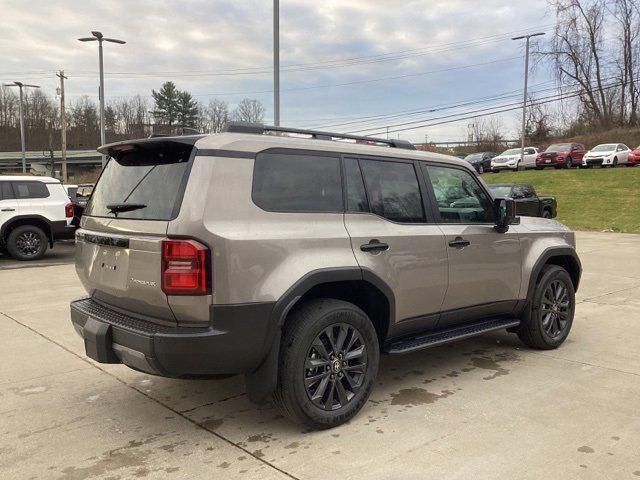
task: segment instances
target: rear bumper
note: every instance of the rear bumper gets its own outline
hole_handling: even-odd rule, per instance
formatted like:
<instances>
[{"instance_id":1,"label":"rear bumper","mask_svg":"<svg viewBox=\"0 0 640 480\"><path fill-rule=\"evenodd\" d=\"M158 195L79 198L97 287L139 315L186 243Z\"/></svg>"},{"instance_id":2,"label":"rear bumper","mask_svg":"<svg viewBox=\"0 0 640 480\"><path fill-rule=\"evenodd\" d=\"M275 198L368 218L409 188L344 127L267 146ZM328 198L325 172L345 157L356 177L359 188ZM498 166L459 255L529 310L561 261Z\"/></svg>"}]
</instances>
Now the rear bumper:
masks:
<instances>
[{"instance_id":1,"label":"rear bumper","mask_svg":"<svg viewBox=\"0 0 640 480\"><path fill-rule=\"evenodd\" d=\"M71 321L78 334L84 339L86 355L100 363L122 363L134 369L161 376L176 377L199 375L234 374L253 372L259 367L270 345L268 341L274 333L270 328L270 316L274 303L264 303L212 306L211 313L212 321L210 326L198 328L175 327L163 325L117 310L88 298L82 298L71 303Z\"/></svg>"}]
</instances>

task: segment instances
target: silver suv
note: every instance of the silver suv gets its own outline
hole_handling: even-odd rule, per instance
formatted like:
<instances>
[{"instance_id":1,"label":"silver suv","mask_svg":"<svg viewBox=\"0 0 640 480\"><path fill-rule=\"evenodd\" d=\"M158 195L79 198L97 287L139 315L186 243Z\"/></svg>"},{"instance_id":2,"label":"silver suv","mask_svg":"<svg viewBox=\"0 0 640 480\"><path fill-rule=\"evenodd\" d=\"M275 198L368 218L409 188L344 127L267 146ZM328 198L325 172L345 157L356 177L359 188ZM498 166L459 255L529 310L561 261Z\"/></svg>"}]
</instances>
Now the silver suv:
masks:
<instances>
[{"instance_id":1,"label":"silver suv","mask_svg":"<svg viewBox=\"0 0 640 480\"><path fill-rule=\"evenodd\" d=\"M554 220L529 217L516 218L512 199L495 199L469 163L444 155L416 151L409 142L235 123L218 135L143 139L108 145L99 149L111 157L89 201L76 236L76 270L89 296L71 303L72 324L84 340L87 355L100 363L120 363L151 374L174 377L220 374L245 374L249 398L260 403L272 397L288 416L313 428L329 428L348 421L363 407L375 383L380 354L403 354L500 329L516 333L527 346L550 350L562 344L571 329L581 268L572 231Z\"/></svg>"}]
</instances>

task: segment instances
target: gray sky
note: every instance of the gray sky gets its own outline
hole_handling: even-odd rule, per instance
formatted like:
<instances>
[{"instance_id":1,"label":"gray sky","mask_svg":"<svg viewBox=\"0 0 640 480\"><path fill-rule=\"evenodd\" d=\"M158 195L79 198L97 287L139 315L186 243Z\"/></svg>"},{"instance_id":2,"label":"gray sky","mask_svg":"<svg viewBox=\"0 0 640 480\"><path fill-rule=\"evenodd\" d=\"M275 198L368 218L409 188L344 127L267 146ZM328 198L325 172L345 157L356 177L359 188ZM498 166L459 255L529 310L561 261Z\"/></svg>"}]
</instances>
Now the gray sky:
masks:
<instances>
[{"instance_id":1,"label":"gray sky","mask_svg":"<svg viewBox=\"0 0 640 480\"><path fill-rule=\"evenodd\" d=\"M508 38L521 32L550 31L554 19L543 0L436 0L424 1L360 0L281 0L282 124L292 126L330 126L363 117L439 107L509 92L516 94L522 87L522 45ZM169 79L204 103L215 96L232 104L247 96L264 102L268 124L272 117L272 0L167 0L163 1L83 0L28 1L2 0L0 10L0 80L4 82L18 80L39 84L52 96L58 83L54 72L63 68L68 76L67 86L68 102L87 94L97 102L97 44L76 41L93 30L128 41L126 45L105 44L106 100L139 93L150 97L150 91ZM401 137L421 142L426 132L433 141L463 139L468 121L402 132ZM446 110L374 120L370 127L443 116L460 110ZM502 114L502 124L515 136L518 128L518 112ZM534 87L550 80L543 69L536 70L530 82ZM351 124L331 127L338 131L357 130L363 126Z\"/></svg>"}]
</instances>

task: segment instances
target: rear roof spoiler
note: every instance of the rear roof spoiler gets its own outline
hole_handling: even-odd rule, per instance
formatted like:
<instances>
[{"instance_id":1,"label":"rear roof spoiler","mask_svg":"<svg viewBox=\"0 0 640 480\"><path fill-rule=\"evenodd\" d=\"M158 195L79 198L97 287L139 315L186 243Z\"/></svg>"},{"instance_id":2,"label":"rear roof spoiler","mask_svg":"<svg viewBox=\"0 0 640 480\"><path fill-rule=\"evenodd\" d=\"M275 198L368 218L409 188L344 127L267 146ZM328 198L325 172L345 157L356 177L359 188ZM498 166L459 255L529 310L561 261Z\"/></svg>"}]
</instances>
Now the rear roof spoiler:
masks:
<instances>
[{"instance_id":1,"label":"rear roof spoiler","mask_svg":"<svg viewBox=\"0 0 640 480\"><path fill-rule=\"evenodd\" d=\"M179 144L194 145L197 141L206 136L207 135L190 135L188 136L156 136L149 138L137 139L118 142L103 145L97 148L97 151L102 154L117 158L119 154L139 149L144 149L150 147L157 147L163 144Z\"/></svg>"}]
</instances>

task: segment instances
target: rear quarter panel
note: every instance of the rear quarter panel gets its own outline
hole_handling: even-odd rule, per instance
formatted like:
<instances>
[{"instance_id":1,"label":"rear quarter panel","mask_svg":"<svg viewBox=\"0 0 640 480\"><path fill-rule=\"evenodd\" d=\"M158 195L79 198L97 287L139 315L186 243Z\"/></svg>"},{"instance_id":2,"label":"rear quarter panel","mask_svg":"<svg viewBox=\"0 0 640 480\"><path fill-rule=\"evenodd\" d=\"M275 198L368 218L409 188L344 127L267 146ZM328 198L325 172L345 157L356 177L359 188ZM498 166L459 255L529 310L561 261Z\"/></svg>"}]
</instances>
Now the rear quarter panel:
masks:
<instances>
[{"instance_id":1,"label":"rear quarter panel","mask_svg":"<svg viewBox=\"0 0 640 480\"><path fill-rule=\"evenodd\" d=\"M251 196L254 159L210 156L196 156L179 216L169 224L168 236L190 236L208 245L212 252L213 274L213 304L229 304L276 301L303 276L311 271L324 268L357 266L346 230L342 213L277 213L263 210L253 203Z\"/></svg>"}]
</instances>

